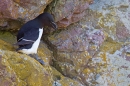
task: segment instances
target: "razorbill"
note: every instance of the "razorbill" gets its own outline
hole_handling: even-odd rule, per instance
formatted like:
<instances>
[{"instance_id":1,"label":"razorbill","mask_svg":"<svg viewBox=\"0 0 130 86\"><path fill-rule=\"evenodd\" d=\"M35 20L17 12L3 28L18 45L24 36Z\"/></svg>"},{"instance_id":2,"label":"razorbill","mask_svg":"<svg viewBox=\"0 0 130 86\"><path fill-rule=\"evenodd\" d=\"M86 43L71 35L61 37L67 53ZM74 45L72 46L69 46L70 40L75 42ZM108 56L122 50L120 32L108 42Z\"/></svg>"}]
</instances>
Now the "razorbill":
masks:
<instances>
[{"instance_id":1,"label":"razorbill","mask_svg":"<svg viewBox=\"0 0 130 86\"><path fill-rule=\"evenodd\" d=\"M44 61L39 58L37 54L37 50L42 36L44 27L46 26L51 27L55 29L57 29L57 27L56 23L55 23L53 18L51 14L47 13L43 13L41 14L34 19L29 21L22 26L18 32L17 37L17 43L14 45L18 45L18 49L16 49L16 51L27 54L28 55L32 57L38 61L42 64L44 64Z\"/></svg>"}]
</instances>

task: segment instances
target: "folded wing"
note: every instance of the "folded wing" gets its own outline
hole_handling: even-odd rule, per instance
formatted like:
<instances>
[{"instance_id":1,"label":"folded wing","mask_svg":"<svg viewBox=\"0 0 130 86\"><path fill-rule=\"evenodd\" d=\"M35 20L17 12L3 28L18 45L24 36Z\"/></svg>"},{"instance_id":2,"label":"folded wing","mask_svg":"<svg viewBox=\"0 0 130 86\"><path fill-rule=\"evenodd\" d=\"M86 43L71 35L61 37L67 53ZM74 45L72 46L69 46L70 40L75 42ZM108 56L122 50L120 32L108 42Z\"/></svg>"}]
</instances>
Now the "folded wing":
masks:
<instances>
[{"instance_id":1,"label":"folded wing","mask_svg":"<svg viewBox=\"0 0 130 86\"><path fill-rule=\"evenodd\" d=\"M39 29L37 28L33 28L35 29L32 29L26 32L25 31L23 35L22 33L22 37L17 39L17 41L16 45L25 45L33 43L38 39L39 33ZM20 35L19 33L18 36Z\"/></svg>"}]
</instances>

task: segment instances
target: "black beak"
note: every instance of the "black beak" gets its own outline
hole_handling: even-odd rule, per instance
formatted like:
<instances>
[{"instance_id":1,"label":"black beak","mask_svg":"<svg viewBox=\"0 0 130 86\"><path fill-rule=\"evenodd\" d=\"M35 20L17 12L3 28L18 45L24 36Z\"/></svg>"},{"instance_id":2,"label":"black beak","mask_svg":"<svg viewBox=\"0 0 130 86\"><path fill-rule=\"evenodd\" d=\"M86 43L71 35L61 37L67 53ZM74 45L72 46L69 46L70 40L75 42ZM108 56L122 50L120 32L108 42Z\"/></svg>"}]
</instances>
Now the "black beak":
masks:
<instances>
[{"instance_id":1,"label":"black beak","mask_svg":"<svg viewBox=\"0 0 130 86\"><path fill-rule=\"evenodd\" d=\"M51 22L51 27L56 30L57 30L57 24L55 22Z\"/></svg>"}]
</instances>

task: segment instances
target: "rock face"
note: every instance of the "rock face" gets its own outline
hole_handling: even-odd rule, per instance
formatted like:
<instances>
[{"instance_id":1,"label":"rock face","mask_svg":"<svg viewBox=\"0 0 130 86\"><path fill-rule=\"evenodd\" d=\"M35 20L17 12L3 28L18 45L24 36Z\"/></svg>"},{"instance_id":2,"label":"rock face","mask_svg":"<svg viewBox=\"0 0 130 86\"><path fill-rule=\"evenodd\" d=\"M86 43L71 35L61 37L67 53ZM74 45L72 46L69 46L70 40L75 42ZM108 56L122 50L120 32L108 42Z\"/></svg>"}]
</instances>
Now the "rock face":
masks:
<instances>
[{"instance_id":1,"label":"rock face","mask_svg":"<svg viewBox=\"0 0 130 86\"><path fill-rule=\"evenodd\" d=\"M79 22L74 24L67 28L70 28L61 32L57 34L51 35L48 39L51 43L53 45L57 48L55 50L55 60L58 62L55 62L54 67L55 65L57 69L61 70L62 73L67 76L73 78L77 78L86 79L88 78L87 75L85 77L81 76L85 74L84 73L83 71L85 71L88 65L88 62L92 59L90 58L94 57L99 50L100 44L101 46L105 39L105 36L102 30L98 29L89 28L85 23L86 23L86 19L84 19ZM82 81L87 84L87 83L86 81Z\"/></svg>"},{"instance_id":2,"label":"rock face","mask_svg":"<svg viewBox=\"0 0 130 86\"><path fill-rule=\"evenodd\" d=\"M36 85L41 86L51 86L52 84L52 80L53 82L51 74L49 71L51 71L51 68L48 66L47 66L43 68L43 66L41 65L35 60L26 55L20 54L16 52L12 52L15 49L9 45L11 44L9 44L1 40L0 43L5 44L3 45L4 47L1 47L0 52L0 73L1 81L0 79L1 86L38 86ZM8 51L11 50L12 50L12 51ZM6 48L4 48L5 46ZM7 50L5 49L7 48Z\"/></svg>"},{"instance_id":3,"label":"rock face","mask_svg":"<svg viewBox=\"0 0 130 86\"><path fill-rule=\"evenodd\" d=\"M130 86L130 72L129 68L130 62L129 64L130 58L130 28L129 30L130 24L129 22L130 18L130 1L128 0L83 0L40 0L34 1L24 0L10 0L6 1L0 0L0 30L8 30L8 32L0 32L0 78L1 76L0 82L2 86L16 86L14 85L21 86L81 86ZM14 47L10 44L13 44L16 39L14 35L12 36L9 31L16 30L22 25L23 20L27 21L32 19L44 10L50 12L54 17L58 25L58 30L44 35L44 42L40 44L38 51L38 55L44 60L46 64L45 66L41 66L38 62L26 55L16 53Z\"/></svg>"},{"instance_id":4,"label":"rock face","mask_svg":"<svg viewBox=\"0 0 130 86\"><path fill-rule=\"evenodd\" d=\"M107 86L111 85L116 86L122 86L124 83L126 86L130 84L129 81L129 72L122 72L122 70L127 71L129 70L127 70L129 63L129 32L129 28L130 24L129 21L130 17L129 16L130 10L129 4L130 6L130 2L127 0L122 1L122 0L115 1L111 0L107 1L103 0L97 1L99 0L95 0L95 2L91 5L89 10L84 10L85 14L83 18L79 22L75 23L72 25L68 26L66 30L62 30L57 33L54 34L49 36L48 39L50 46L54 47L54 56L55 58L52 65L64 75L68 77L74 78L82 82L86 85L103 86ZM61 15L60 17L59 17L55 19L61 18L62 20ZM125 43L121 43L123 42L127 42L127 44ZM58 21L58 25L59 23L61 21ZM121 47L126 46L123 48ZM116 70L119 69L120 71ZM112 79L109 78L112 77ZM63 14L66 15L68 14ZM126 50L123 49L125 48ZM122 76L117 76L120 75ZM120 80L117 79L119 78Z\"/></svg>"},{"instance_id":5,"label":"rock face","mask_svg":"<svg viewBox=\"0 0 130 86\"><path fill-rule=\"evenodd\" d=\"M47 70L48 69L43 68L40 64L36 62L36 64L34 64L35 62L35 60L31 58L24 55L20 55L12 52L6 51L1 50L0 54L4 54L2 55L1 56L1 66L0 64L1 68L0 67L1 74L1 78L2 80L0 82L2 85L0 86L15 86L13 85L22 86L24 85L25 86L27 85L32 86L36 86L36 85L40 86L44 85L49 86L52 84L51 76ZM40 65L35 65L38 64Z\"/></svg>"},{"instance_id":6,"label":"rock face","mask_svg":"<svg viewBox=\"0 0 130 86\"><path fill-rule=\"evenodd\" d=\"M54 83L53 81L53 86L82 86L84 85L76 81L69 78L65 77L55 69L53 68L52 67L53 72L52 70L53 77Z\"/></svg>"},{"instance_id":7,"label":"rock face","mask_svg":"<svg viewBox=\"0 0 130 86\"><path fill-rule=\"evenodd\" d=\"M33 19L41 13L44 12L45 7L53 0L30 0L32 1L28 0L23 0L25 1L21 0L0 0L0 26L3 27L2 30L4 27L4 30L9 29L17 30L21 26L21 22L26 21L26 22L32 19ZM15 22L15 21L19 22L15 24L14 22L12 26L12 23L10 21ZM22 21L19 20L24 20ZM16 27L13 26L18 26Z\"/></svg>"},{"instance_id":8,"label":"rock face","mask_svg":"<svg viewBox=\"0 0 130 86\"><path fill-rule=\"evenodd\" d=\"M41 0L36 0L38 1L34 0L31 1L27 0L22 1L24 0L8 0L10 1L1 0L0 3L0 18L6 19L7 18L14 19L21 18L27 21L31 19L32 19L38 15L43 12L47 4L48 4L53 0L43 0L45 1Z\"/></svg>"},{"instance_id":9,"label":"rock face","mask_svg":"<svg viewBox=\"0 0 130 86\"><path fill-rule=\"evenodd\" d=\"M12 41L8 40L8 42L7 39L9 38L15 42L16 39L15 39L11 33L7 32L3 33L4 34L0 34L0 38L4 37L3 36L3 35L7 37L5 39L1 40L0 41L0 78L1 76L0 81L1 86L57 86L58 84L66 86L70 85L79 86L83 86L80 82L73 80L69 78L65 77L62 75L57 71L49 65L50 62L53 56L52 57L52 53L47 47L44 43L41 43L39 48L38 50L38 54L40 57L40 58L44 60L45 64L43 67L39 62L38 62L34 59L24 54L22 54L15 52L15 48L12 45ZM61 78L58 78L59 77Z\"/></svg>"},{"instance_id":10,"label":"rock face","mask_svg":"<svg viewBox=\"0 0 130 86\"><path fill-rule=\"evenodd\" d=\"M58 25L58 27L66 27L73 23L78 21L84 17L85 15L85 10L88 8L89 4L93 3L93 0L79 0L81 1L77 0L56 0L56 1L52 3L49 7L49 11L53 14Z\"/></svg>"},{"instance_id":11,"label":"rock face","mask_svg":"<svg viewBox=\"0 0 130 86\"><path fill-rule=\"evenodd\" d=\"M101 2L95 2L96 4L92 6L91 5L91 9L94 11L97 11L101 13L100 18L99 16L98 24L108 33L109 37L110 37L114 40L119 41L123 41L123 42L127 40L129 40L129 28L130 24L128 22L130 19L129 15L130 11L129 9L130 9L129 5L130 3L128 0L119 0L118 2L114 1L111 1L111 0L107 2L104 1L104 0ZM114 6L109 6L112 5Z\"/></svg>"},{"instance_id":12,"label":"rock face","mask_svg":"<svg viewBox=\"0 0 130 86\"><path fill-rule=\"evenodd\" d=\"M121 49L118 49L120 44L119 43L113 44L118 48L114 48L117 50L114 51L114 53L103 52L105 51L101 48L101 52L97 55L97 57L93 59L93 62L96 64L102 64L98 69L100 68L100 70L102 73L97 74L95 80L96 81L98 86L107 86L111 85L116 86L120 86L124 85L128 86L130 84L129 79L130 81L129 77L130 79L129 74L130 76L129 66L127 65L130 65L129 60L129 53L128 55L129 49L129 44L125 46L121 47L119 48ZM107 48L108 50L106 51L111 51L110 47L109 49ZM105 56L105 59L104 60L100 58L104 58ZM108 45L110 44L108 43L107 43ZM113 48L115 47L113 47L111 47Z\"/></svg>"}]
</instances>

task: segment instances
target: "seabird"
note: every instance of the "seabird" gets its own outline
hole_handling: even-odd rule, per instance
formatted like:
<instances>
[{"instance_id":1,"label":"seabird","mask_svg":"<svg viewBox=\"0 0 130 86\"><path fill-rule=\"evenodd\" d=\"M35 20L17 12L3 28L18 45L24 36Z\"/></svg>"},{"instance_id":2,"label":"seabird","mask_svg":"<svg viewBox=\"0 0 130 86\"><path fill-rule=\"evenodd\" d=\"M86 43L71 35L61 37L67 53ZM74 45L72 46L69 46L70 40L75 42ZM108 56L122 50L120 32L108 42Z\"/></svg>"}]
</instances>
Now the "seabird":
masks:
<instances>
[{"instance_id":1,"label":"seabird","mask_svg":"<svg viewBox=\"0 0 130 86\"><path fill-rule=\"evenodd\" d=\"M16 51L26 54L32 57L38 61L42 64L44 64L44 61L38 57L37 52L38 47L42 36L44 27L46 26L51 27L56 30L57 28L57 27L56 23L55 23L53 18L51 14L47 13L43 13L41 14L34 19L29 21L22 26L18 32L17 37L17 43L14 45L18 45L18 49L16 49Z\"/></svg>"}]
</instances>

